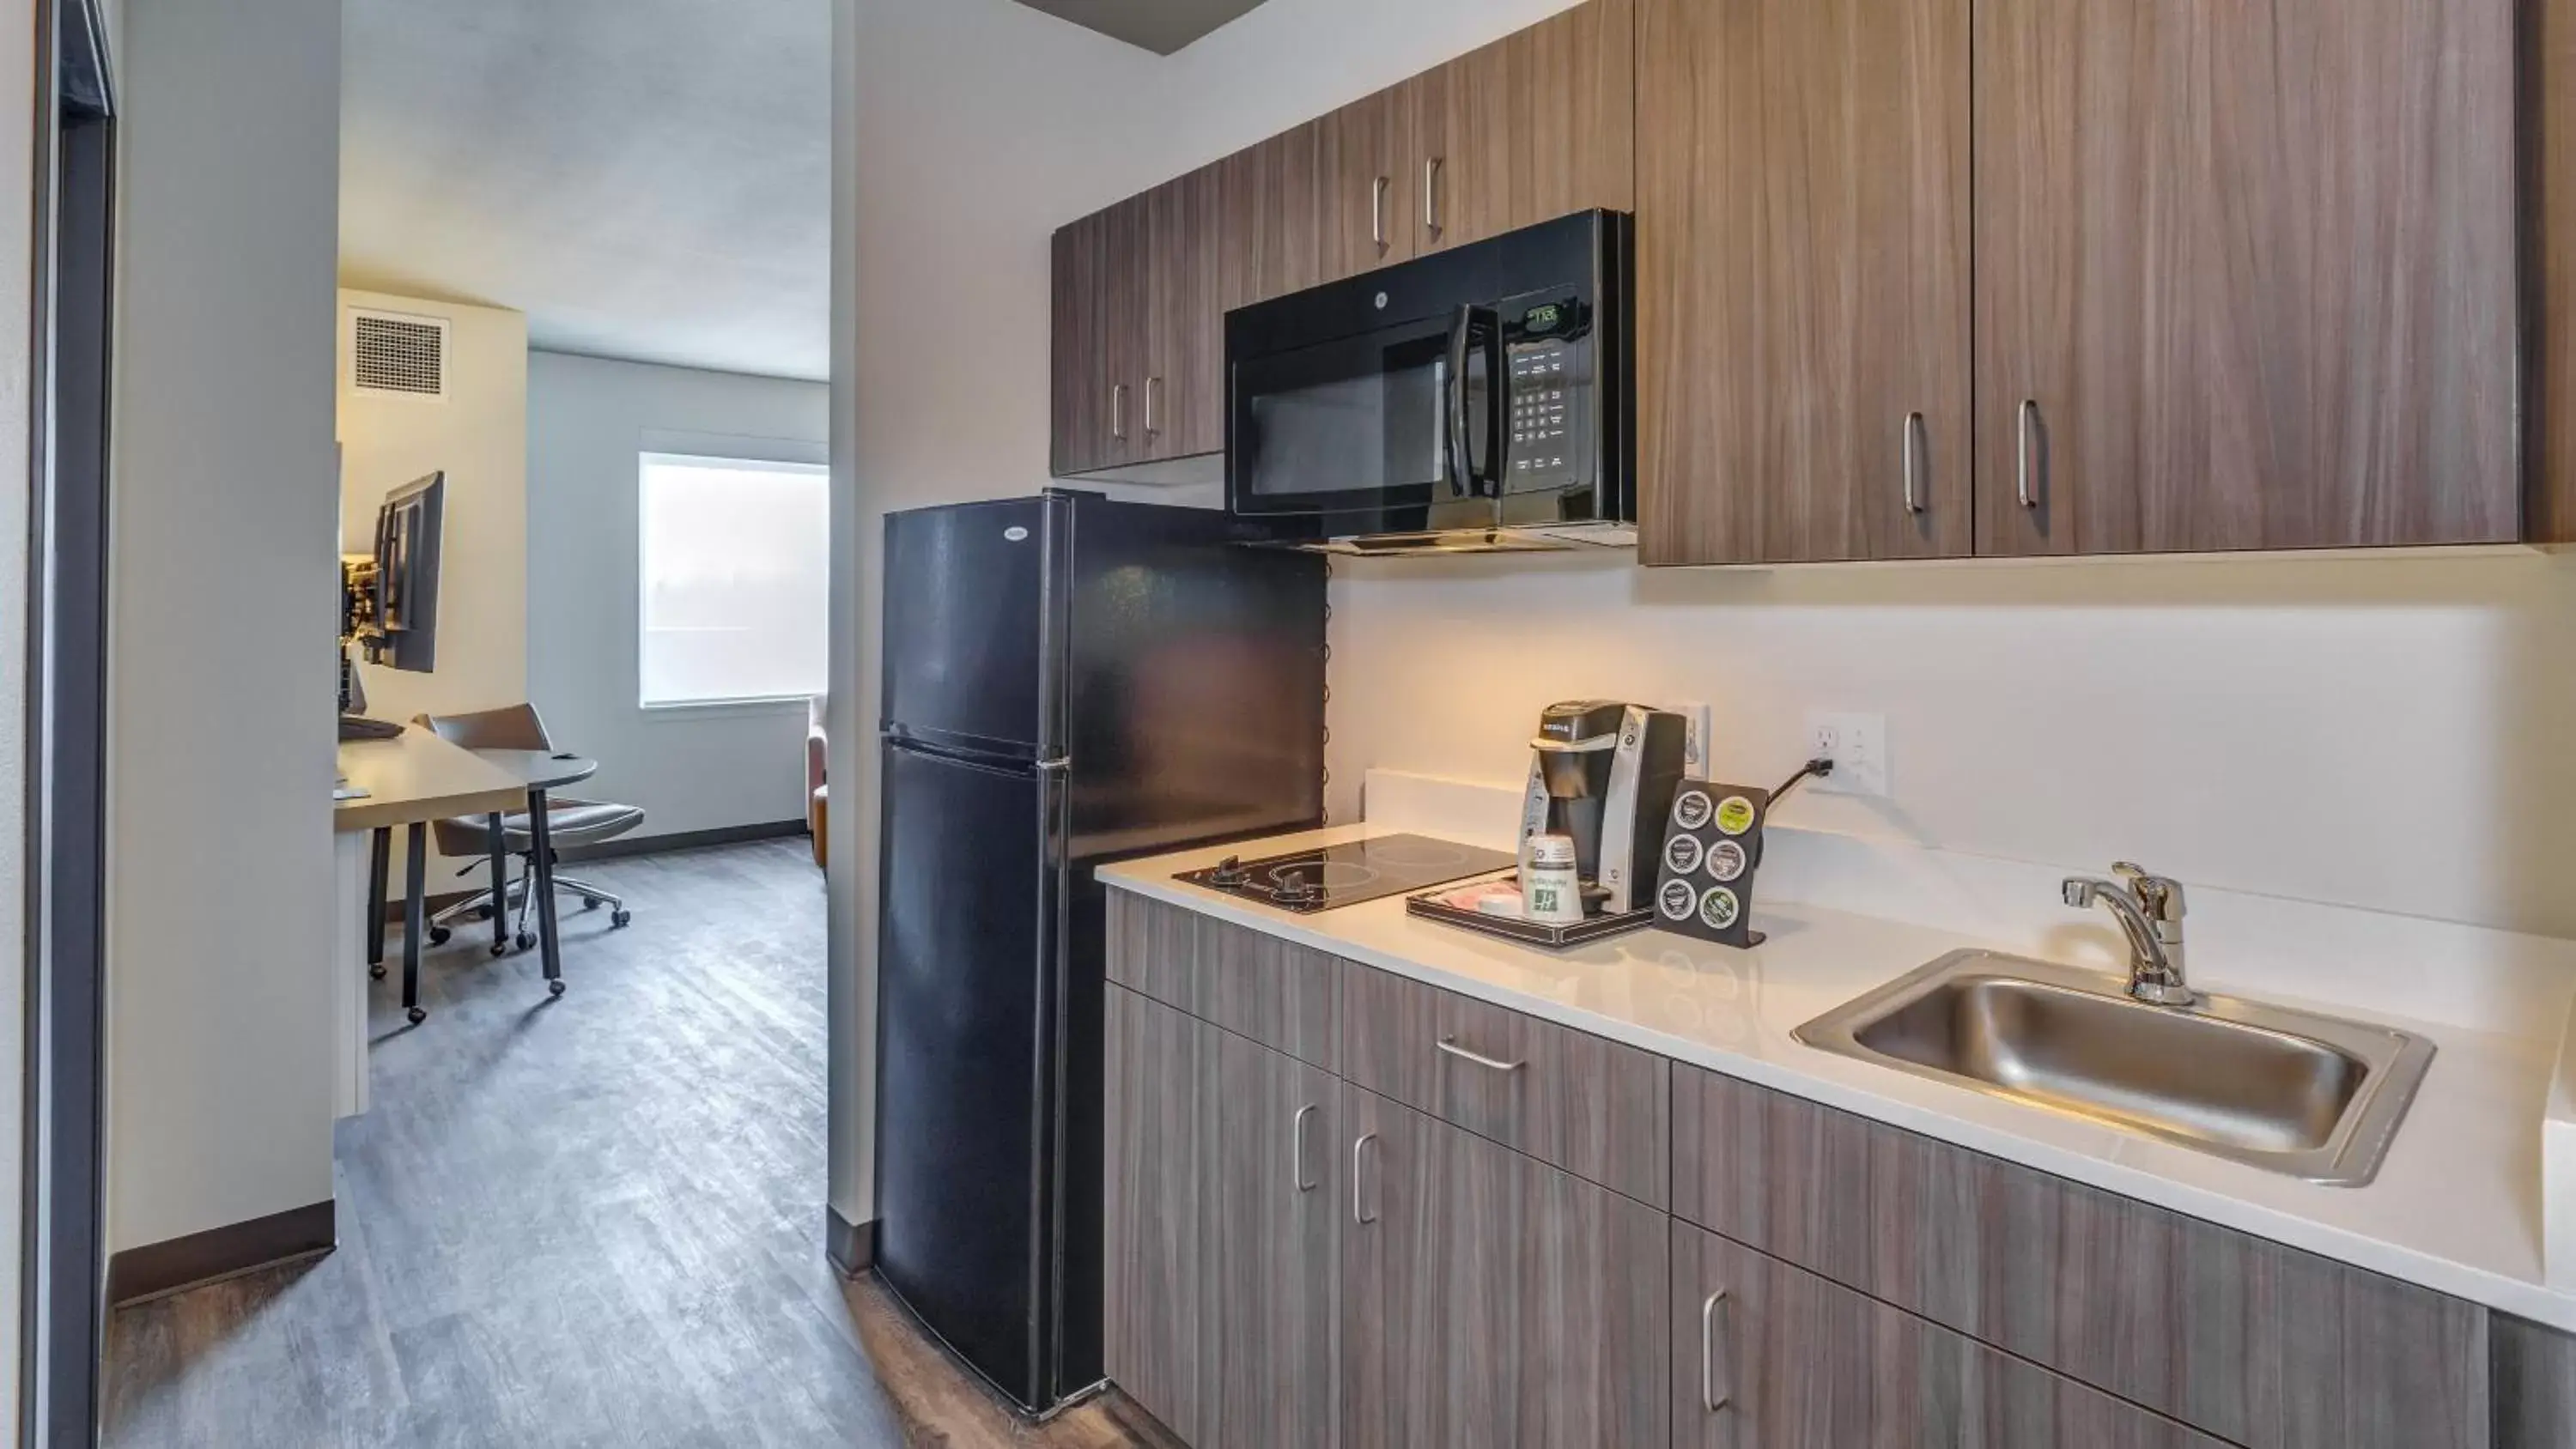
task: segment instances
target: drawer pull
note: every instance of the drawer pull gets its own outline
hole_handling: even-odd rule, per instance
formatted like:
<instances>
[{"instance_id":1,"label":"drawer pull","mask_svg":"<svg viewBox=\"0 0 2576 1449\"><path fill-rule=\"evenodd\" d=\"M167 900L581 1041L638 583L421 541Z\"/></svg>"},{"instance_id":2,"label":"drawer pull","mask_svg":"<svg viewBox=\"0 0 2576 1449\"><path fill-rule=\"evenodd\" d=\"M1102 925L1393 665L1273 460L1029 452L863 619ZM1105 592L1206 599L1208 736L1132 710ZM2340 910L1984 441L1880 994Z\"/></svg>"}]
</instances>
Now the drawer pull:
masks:
<instances>
[{"instance_id":1,"label":"drawer pull","mask_svg":"<svg viewBox=\"0 0 2576 1449\"><path fill-rule=\"evenodd\" d=\"M1297 1109L1292 1121L1292 1178L1297 1192L1301 1194L1311 1191L1319 1184L1306 1178L1305 1174L1307 1123L1318 1109L1315 1104L1307 1104Z\"/></svg>"},{"instance_id":2,"label":"drawer pull","mask_svg":"<svg viewBox=\"0 0 2576 1449\"><path fill-rule=\"evenodd\" d=\"M1368 1144L1377 1140L1377 1134L1368 1132L1354 1142L1352 1173L1352 1215L1354 1223L1364 1226L1377 1220L1377 1214L1363 1207L1362 1164L1364 1151Z\"/></svg>"},{"instance_id":3,"label":"drawer pull","mask_svg":"<svg viewBox=\"0 0 2576 1449\"><path fill-rule=\"evenodd\" d=\"M1732 1394L1719 1394L1715 1381L1715 1320L1719 1305L1728 1296L1726 1290L1720 1289L1704 1300L1700 1317L1702 1337L1701 1352L1702 1401L1707 1412L1716 1413L1726 1409Z\"/></svg>"},{"instance_id":4,"label":"drawer pull","mask_svg":"<svg viewBox=\"0 0 2576 1449\"><path fill-rule=\"evenodd\" d=\"M1521 1061L1504 1061L1486 1056L1458 1044L1455 1037L1442 1037L1435 1044L1440 1052L1483 1068L1505 1074L1516 1072L1526 1064Z\"/></svg>"}]
</instances>

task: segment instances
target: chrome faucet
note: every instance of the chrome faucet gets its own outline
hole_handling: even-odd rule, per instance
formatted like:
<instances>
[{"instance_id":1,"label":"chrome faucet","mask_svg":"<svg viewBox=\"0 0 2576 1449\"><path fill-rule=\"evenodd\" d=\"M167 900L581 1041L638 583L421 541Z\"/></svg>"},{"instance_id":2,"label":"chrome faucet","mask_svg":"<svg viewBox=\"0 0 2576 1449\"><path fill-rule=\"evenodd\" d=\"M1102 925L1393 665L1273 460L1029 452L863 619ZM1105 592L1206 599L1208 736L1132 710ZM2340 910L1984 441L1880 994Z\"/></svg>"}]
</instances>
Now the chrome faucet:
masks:
<instances>
[{"instance_id":1,"label":"chrome faucet","mask_svg":"<svg viewBox=\"0 0 2576 1449\"><path fill-rule=\"evenodd\" d=\"M2109 909L2122 927L2131 947L2129 997L2149 1004L2178 1007L2192 1005L2199 997L2185 982L2184 897L2181 883L2148 872L2133 863L2120 862L2112 867L2120 881L2078 877L2065 879L2061 891L2066 904L2081 910L2098 904Z\"/></svg>"}]
</instances>

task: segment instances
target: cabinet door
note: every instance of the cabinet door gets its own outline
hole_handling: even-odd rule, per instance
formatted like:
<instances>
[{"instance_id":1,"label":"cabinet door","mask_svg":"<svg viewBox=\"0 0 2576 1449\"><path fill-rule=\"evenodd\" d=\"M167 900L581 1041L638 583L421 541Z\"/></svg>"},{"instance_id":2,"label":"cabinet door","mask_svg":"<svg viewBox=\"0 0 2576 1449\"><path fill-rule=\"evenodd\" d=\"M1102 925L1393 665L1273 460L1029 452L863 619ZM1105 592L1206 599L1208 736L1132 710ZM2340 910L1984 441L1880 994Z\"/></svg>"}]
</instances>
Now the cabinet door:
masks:
<instances>
[{"instance_id":1,"label":"cabinet door","mask_svg":"<svg viewBox=\"0 0 2576 1449\"><path fill-rule=\"evenodd\" d=\"M1110 1380L1187 1442L1202 1443L1208 1421L1207 1199L1216 1149L1214 1099L1218 1030L1114 985L1106 989L1104 1366Z\"/></svg>"},{"instance_id":2,"label":"cabinet door","mask_svg":"<svg viewBox=\"0 0 2576 1449\"><path fill-rule=\"evenodd\" d=\"M1321 281L1340 280L1412 258L1416 249L1416 197L1404 179L1412 173L1410 129L1401 86L1347 105L1320 120L1323 244Z\"/></svg>"},{"instance_id":3,"label":"cabinet door","mask_svg":"<svg viewBox=\"0 0 2576 1449\"><path fill-rule=\"evenodd\" d=\"M1642 0L1637 227L1641 557L1648 564L1748 563L1956 556L1972 551L1970 340L1968 0Z\"/></svg>"},{"instance_id":4,"label":"cabinet door","mask_svg":"<svg viewBox=\"0 0 2576 1449\"><path fill-rule=\"evenodd\" d=\"M1217 1033L1211 1248L1205 1270L1215 1301L1203 1335L1211 1370L1199 1449L1331 1449L1337 1430L1339 1372L1336 1231L1343 1200L1339 1087L1330 1075L1232 1034Z\"/></svg>"},{"instance_id":5,"label":"cabinet door","mask_svg":"<svg viewBox=\"0 0 2576 1449\"><path fill-rule=\"evenodd\" d=\"M1489 45L1416 77L1400 88L1414 152L1413 172L1417 250L1424 254L1498 235L1516 225L1512 205L1512 116L1508 41Z\"/></svg>"},{"instance_id":6,"label":"cabinet door","mask_svg":"<svg viewBox=\"0 0 2576 1449\"><path fill-rule=\"evenodd\" d=\"M1103 213L1103 258L1100 271L1100 377L1095 386L1103 423L1102 466L1125 465L1145 460L1148 456L1143 407L1151 328L1151 192L1124 200Z\"/></svg>"},{"instance_id":7,"label":"cabinet door","mask_svg":"<svg viewBox=\"0 0 2576 1449\"><path fill-rule=\"evenodd\" d=\"M1051 255L1051 466L1055 475L1075 475L1104 465L1108 417L1101 389L1105 386L1103 290L1108 241L1108 217L1102 213L1073 222L1054 233Z\"/></svg>"},{"instance_id":8,"label":"cabinet door","mask_svg":"<svg viewBox=\"0 0 2576 1449\"><path fill-rule=\"evenodd\" d=\"M2514 0L2351 0L2329 5L2251 5L2232 0L1977 0L1974 16L1978 551L2016 555L2510 541L2520 528Z\"/></svg>"},{"instance_id":9,"label":"cabinet door","mask_svg":"<svg viewBox=\"0 0 2576 1449\"><path fill-rule=\"evenodd\" d=\"M1510 36L1503 43L1510 108L1511 225L1528 225L1585 209L1633 210L1636 203L1634 152L1637 129L1635 0L1590 0Z\"/></svg>"},{"instance_id":10,"label":"cabinet door","mask_svg":"<svg viewBox=\"0 0 2576 1449\"><path fill-rule=\"evenodd\" d=\"M1344 1444L1349 1449L1414 1449L1418 1446L1597 1447L1666 1443L1667 1218L1653 1209L1345 1084L1351 1201L1343 1228Z\"/></svg>"},{"instance_id":11,"label":"cabinet door","mask_svg":"<svg viewBox=\"0 0 2576 1449\"><path fill-rule=\"evenodd\" d=\"M2576 1442L2576 1337L2497 1312L2491 1319L2494 1409L2492 1449L2561 1449Z\"/></svg>"},{"instance_id":12,"label":"cabinet door","mask_svg":"<svg viewBox=\"0 0 2576 1449\"><path fill-rule=\"evenodd\" d=\"M1673 1223L1671 1312L1673 1433L1675 1449L1912 1449L1952 1445L1959 1449L2223 1449L2223 1442L1686 1224Z\"/></svg>"},{"instance_id":13,"label":"cabinet door","mask_svg":"<svg viewBox=\"0 0 2576 1449\"><path fill-rule=\"evenodd\" d=\"M1218 452L1223 449L1221 269L1217 251L1222 237L1220 169L1212 165L1168 183L1146 194L1147 332L1140 416L1144 458L1158 460Z\"/></svg>"},{"instance_id":14,"label":"cabinet door","mask_svg":"<svg viewBox=\"0 0 2576 1449\"><path fill-rule=\"evenodd\" d=\"M1231 289L1222 302L1229 309L1285 295L1319 284L1324 278L1327 203L1332 191L1325 178L1325 122L1312 121L1278 134L1220 163L1224 177L1225 272Z\"/></svg>"}]
</instances>

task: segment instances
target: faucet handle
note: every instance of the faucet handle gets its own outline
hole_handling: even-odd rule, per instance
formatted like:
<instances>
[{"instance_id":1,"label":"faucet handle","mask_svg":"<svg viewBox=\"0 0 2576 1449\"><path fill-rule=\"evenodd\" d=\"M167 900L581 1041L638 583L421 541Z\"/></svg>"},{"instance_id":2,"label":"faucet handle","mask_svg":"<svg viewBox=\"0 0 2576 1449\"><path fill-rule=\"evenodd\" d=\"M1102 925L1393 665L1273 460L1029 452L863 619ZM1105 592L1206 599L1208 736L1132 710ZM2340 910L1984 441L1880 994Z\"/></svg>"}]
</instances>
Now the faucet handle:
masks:
<instances>
[{"instance_id":1,"label":"faucet handle","mask_svg":"<svg viewBox=\"0 0 2576 1449\"><path fill-rule=\"evenodd\" d=\"M2179 922L2187 912L2184 891L2180 882L2151 873L2135 863L2123 861L2112 864L2113 873L2129 883L2147 914L2161 922Z\"/></svg>"}]
</instances>

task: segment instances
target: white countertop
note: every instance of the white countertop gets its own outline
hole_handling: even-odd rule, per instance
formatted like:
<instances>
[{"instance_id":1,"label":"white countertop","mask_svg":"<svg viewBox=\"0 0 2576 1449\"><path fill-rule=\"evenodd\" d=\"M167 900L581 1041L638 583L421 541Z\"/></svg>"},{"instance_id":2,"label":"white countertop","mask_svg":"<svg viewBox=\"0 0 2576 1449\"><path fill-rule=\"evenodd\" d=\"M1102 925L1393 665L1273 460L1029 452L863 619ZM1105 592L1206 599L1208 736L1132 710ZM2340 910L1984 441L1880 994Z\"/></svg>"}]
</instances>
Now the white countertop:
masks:
<instances>
[{"instance_id":1,"label":"white countertop","mask_svg":"<svg viewBox=\"0 0 2576 1449\"><path fill-rule=\"evenodd\" d=\"M1108 866L1100 877L1123 889L1687 1062L2572 1331L2576 1330L2576 1294L2547 1286L2543 1254L2542 1127L2566 1008L2476 1028L2411 1020L2346 1002L2262 992L2259 998L2402 1027L2432 1039L2438 1051L2373 1183L2357 1188L2315 1185L2085 1120L1819 1051L1792 1040L1791 1031L1822 1013L1961 946L2011 947L1938 929L1805 905L1758 906L1754 919L1770 940L1743 952L1650 929L1558 954L1407 916L1400 896L1299 916L1177 882L1172 875L1237 853L1249 858L1389 831L1356 824ZM2193 983L2226 994L2225 976Z\"/></svg>"}]
</instances>

